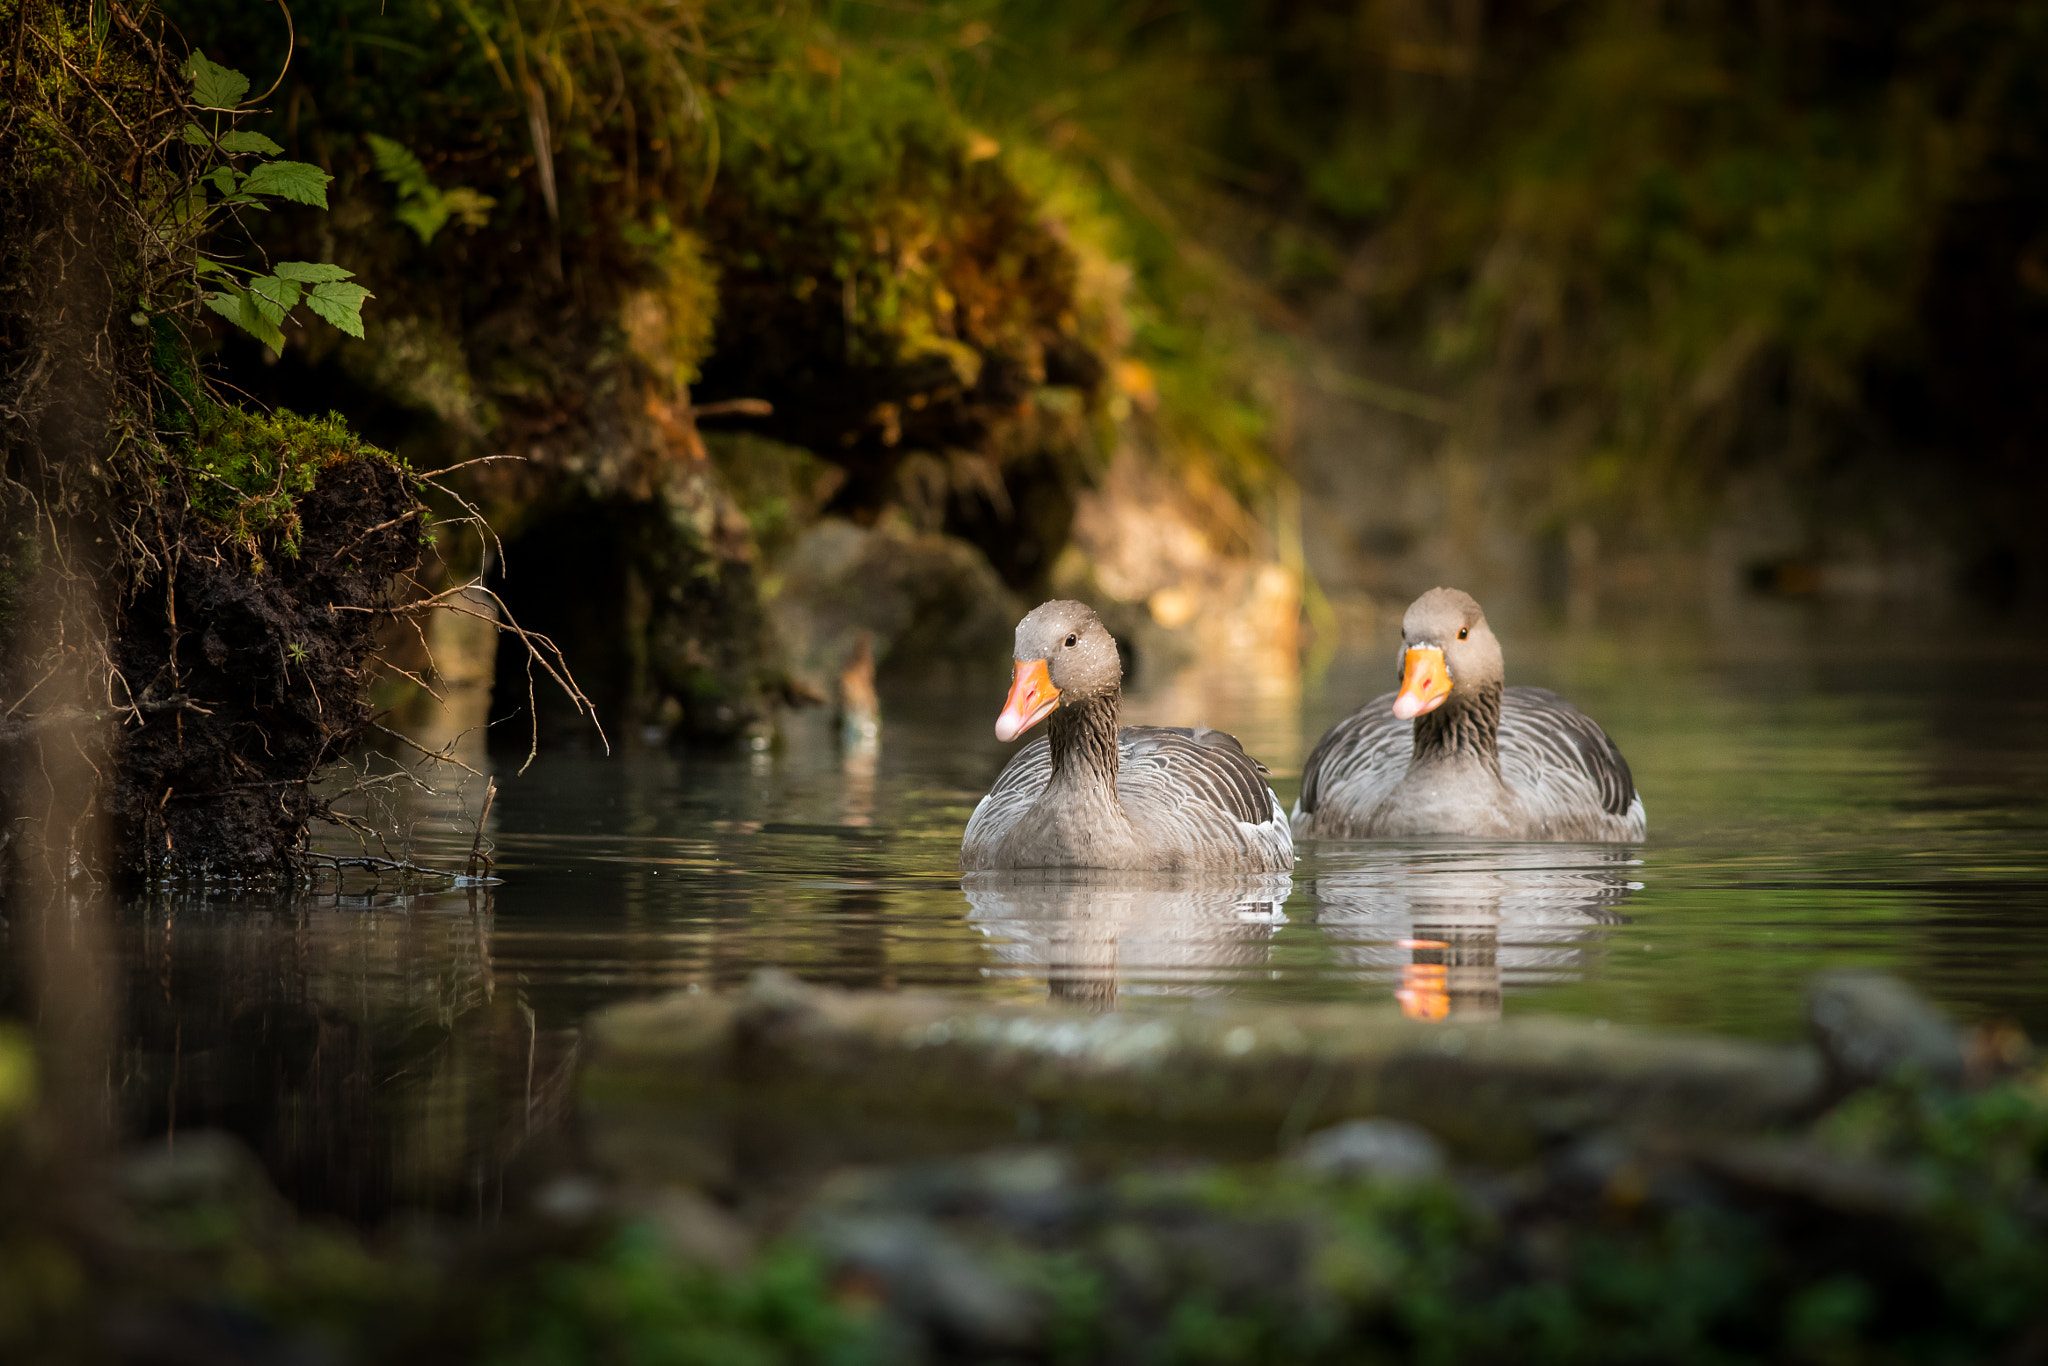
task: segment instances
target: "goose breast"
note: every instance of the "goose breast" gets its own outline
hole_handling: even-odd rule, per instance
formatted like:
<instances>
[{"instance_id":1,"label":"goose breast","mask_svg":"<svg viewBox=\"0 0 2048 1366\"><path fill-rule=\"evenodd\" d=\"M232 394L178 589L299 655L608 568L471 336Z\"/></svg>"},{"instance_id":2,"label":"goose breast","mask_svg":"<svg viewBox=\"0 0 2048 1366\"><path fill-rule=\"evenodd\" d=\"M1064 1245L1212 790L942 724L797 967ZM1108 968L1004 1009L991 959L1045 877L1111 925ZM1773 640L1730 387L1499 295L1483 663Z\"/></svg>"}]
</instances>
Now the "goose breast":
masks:
<instances>
[{"instance_id":1,"label":"goose breast","mask_svg":"<svg viewBox=\"0 0 2048 1366\"><path fill-rule=\"evenodd\" d=\"M1293 835L1284 807L1266 782L1267 769L1246 753L1233 735L1203 727L1140 727L1118 730L1117 804L1128 821L1134 847L1129 866L1170 871L1277 872L1293 867ZM1049 739L1040 737L1015 754L971 815L963 840L963 866L970 870L1033 866L1030 850L1016 848L1011 836L1029 836L1032 818L1058 816L1039 809L1052 773Z\"/></svg>"},{"instance_id":2,"label":"goose breast","mask_svg":"<svg viewBox=\"0 0 2048 1366\"><path fill-rule=\"evenodd\" d=\"M1518 686L1504 689L1498 732L1500 787L1497 809L1470 812L1475 826L1500 837L1536 840L1641 841L1646 831L1646 813L1626 761L1605 731L1577 707L1546 688ZM1392 716L1392 692L1376 698L1325 733L1304 766L1302 793L1291 816L1294 832L1301 837L1376 838L1395 827L1395 802L1432 795L1403 789L1410 780L1414 722ZM1451 835L1473 833L1472 829L1444 828L1432 833ZM1429 775L1416 774L1415 782L1426 783Z\"/></svg>"}]
</instances>

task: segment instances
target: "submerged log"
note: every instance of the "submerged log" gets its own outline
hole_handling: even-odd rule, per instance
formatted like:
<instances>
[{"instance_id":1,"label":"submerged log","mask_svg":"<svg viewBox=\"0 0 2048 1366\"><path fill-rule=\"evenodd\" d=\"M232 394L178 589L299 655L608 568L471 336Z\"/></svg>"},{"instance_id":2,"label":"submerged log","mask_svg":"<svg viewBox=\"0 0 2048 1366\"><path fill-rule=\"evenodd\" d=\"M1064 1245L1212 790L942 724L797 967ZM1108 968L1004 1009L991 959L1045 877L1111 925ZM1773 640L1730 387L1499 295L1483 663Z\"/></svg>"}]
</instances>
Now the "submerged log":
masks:
<instances>
[{"instance_id":1,"label":"submerged log","mask_svg":"<svg viewBox=\"0 0 2048 1366\"><path fill-rule=\"evenodd\" d=\"M632 1179L723 1184L844 1162L898 1159L1014 1141L1059 1141L1086 1150L1250 1156L1288 1149L1311 1129L1354 1117L1385 1116L1422 1125L1462 1157L1517 1161L1568 1135L1595 1128L1692 1140L1762 1133L1809 1113L1823 1095L1823 1066L1811 1048L1648 1033L1566 1018L1518 1017L1499 1024L1431 1026L1370 1006L1234 1004L1096 1014L1050 1007L994 1006L944 996L853 993L805 987L782 973L761 973L746 994L682 996L615 1008L598 1016L582 1094L596 1155Z\"/></svg>"}]
</instances>

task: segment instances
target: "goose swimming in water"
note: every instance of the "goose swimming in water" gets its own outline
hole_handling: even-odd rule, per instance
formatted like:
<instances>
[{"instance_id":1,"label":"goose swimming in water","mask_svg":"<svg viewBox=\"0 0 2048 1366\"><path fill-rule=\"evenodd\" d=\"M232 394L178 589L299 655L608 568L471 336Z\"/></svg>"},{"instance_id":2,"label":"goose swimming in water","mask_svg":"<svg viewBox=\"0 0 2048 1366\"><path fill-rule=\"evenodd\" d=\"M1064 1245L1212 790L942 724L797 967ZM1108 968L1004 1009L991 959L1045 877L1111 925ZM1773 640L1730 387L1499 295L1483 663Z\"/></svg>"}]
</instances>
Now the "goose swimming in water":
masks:
<instances>
[{"instance_id":1,"label":"goose swimming in water","mask_svg":"<svg viewBox=\"0 0 2048 1366\"><path fill-rule=\"evenodd\" d=\"M1438 587L1416 599L1403 618L1402 683L1397 693L1384 694L1326 732L1308 759L1291 823L1297 838L1369 838L1443 836L1533 841L1640 841L1645 837L1646 815L1626 761L1601 726L1547 688L1505 687L1502 652L1476 600L1460 590Z\"/></svg>"},{"instance_id":2,"label":"goose swimming in water","mask_svg":"<svg viewBox=\"0 0 2048 1366\"><path fill-rule=\"evenodd\" d=\"M1228 734L1204 728L1119 727L1122 670L1115 641L1092 610L1078 601L1054 600L1035 608L1016 627L1013 685L994 729L1007 742L1048 716L1047 734L1014 755L970 817L962 843L962 869L1084 868L1251 873L1285 871L1293 865L1293 841L1284 809L1265 781L1266 770Z\"/></svg>"}]
</instances>

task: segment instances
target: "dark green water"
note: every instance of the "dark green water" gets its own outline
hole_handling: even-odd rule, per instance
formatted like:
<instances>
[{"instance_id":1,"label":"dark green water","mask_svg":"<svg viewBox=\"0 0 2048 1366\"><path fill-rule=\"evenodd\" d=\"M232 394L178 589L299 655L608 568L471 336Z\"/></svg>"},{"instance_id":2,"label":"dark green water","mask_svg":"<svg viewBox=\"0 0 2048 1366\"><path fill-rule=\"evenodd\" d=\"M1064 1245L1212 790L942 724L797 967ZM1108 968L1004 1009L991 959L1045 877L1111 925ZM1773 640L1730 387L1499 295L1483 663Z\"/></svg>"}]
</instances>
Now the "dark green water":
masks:
<instances>
[{"instance_id":1,"label":"dark green water","mask_svg":"<svg viewBox=\"0 0 2048 1366\"><path fill-rule=\"evenodd\" d=\"M412 1199L491 1210L524 1162L540 1162L563 1131L582 1019L606 1003L670 990L733 987L764 964L846 987L936 990L1010 1001L1216 995L1381 1002L1427 1018L1544 1010L1772 1038L1798 1033L1800 983L1821 965L1874 964L1897 970L1967 1021L2005 1017L2048 1037L2048 652L1991 628L1907 629L1876 620L1830 630L1789 608L1759 629L1638 637L1609 633L1508 637L1511 680L1556 685L1609 727L1633 765L1650 814L1644 847L1459 844L1309 846L1291 881L1248 885L1046 880L962 886L955 855L966 815L1008 753L989 733L1003 679L955 693L887 693L880 746L848 751L826 715L802 716L773 751L717 757L555 755L504 781L491 821L500 887L408 896L350 878L346 892L284 904L189 900L130 906L121 925L129 1044L118 1086L137 1132L223 1123L251 1137L304 1201L368 1216ZM1208 723L1238 732L1291 804L1301 759L1326 724L1387 684L1392 635L1381 650L1339 658L1302 689L1211 674L1133 691L1132 719ZM477 781L463 795L411 800L414 857L459 866L470 844Z\"/></svg>"}]
</instances>

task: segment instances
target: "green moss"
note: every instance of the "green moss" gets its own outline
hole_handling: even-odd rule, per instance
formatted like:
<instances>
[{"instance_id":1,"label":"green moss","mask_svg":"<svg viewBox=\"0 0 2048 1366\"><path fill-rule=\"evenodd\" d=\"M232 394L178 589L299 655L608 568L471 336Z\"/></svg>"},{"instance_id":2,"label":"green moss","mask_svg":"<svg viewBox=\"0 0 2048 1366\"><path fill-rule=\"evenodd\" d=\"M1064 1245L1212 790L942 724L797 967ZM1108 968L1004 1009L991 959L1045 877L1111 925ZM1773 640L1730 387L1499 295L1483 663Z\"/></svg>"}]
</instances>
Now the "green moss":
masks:
<instances>
[{"instance_id":1,"label":"green moss","mask_svg":"<svg viewBox=\"0 0 2048 1366\"><path fill-rule=\"evenodd\" d=\"M658 217L656 228L632 234L646 245L650 256L647 285L628 295L621 309L620 325L631 351L664 382L680 387L696 381L700 363L710 354L719 305L718 268L707 256L704 240L694 232L671 227L665 214Z\"/></svg>"},{"instance_id":2,"label":"green moss","mask_svg":"<svg viewBox=\"0 0 2048 1366\"><path fill-rule=\"evenodd\" d=\"M40 542L26 529L10 526L0 529L0 629L12 627L19 618L25 591L33 582L42 562Z\"/></svg>"},{"instance_id":3,"label":"green moss","mask_svg":"<svg viewBox=\"0 0 2048 1366\"><path fill-rule=\"evenodd\" d=\"M12 1026L0 1026L0 1124L6 1124L26 1109L36 1094L36 1071L32 1043L25 1032Z\"/></svg>"},{"instance_id":4,"label":"green moss","mask_svg":"<svg viewBox=\"0 0 2048 1366\"><path fill-rule=\"evenodd\" d=\"M267 415L236 408L199 409L197 434L174 449L174 457L183 470L194 512L220 540L251 556L259 573L266 545L294 559L298 554L301 531L297 502L312 489L323 470L363 459L398 464L397 458L355 436L339 413L311 419L282 409Z\"/></svg>"},{"instance_id":5,"label":"green moss","mask_svg":"<svg viewBox=\"0 0 2048 1366\"><path fill-rule=\"evenodd\" d=\"M159 426L166 437L166 457L180 470L193 512L216 539L249 555L260 573L266 547L295 559L302 537L297 505L327 468L362 459L402 465L398 457L359 438L338 412L314 419L283 409L267 414L217 403L204 389L191 367L189 347L173 322L160 316L152 321L151 360L158 391ZM5 580L0 578L0 604L5 600Z\"/></svg>"},{"instance_id":6,"label":"green moss","mask_svg":"<svg viewBox=\"0 0 2048 1366\"><path fill-rule=\"evenodd\" d=\"M43 0L14 0L0 5L0 29L10 33L10 60L18 51L25 60L8 62L10 156L0 168L0 185L31 194L79 174L108 173L121 164L119 157L100 158L110 145L132 153L131 128L154 112L151 70L112 24L107 10ZM64 124L44 111L63 110ZM16 47L13 34L26 41Z\"/></svg>"},{"instance_id":7,"label":"green moss","mask_svg":"<svg viewBox=\"0 0 2048 1366\"><path fill-rule=\"evenodd\" d=\"M822 1266L810 1256L788 1248L771 1254L743 1275L729 1276L678 1262L650 1227L629 1227L591 1258L546 1265L528 1283L493 1296L486 1309L482 1348L474 1359L496 1366L550 1366L565 1362L630 1361L676 1366L768 1366L799 1362L846 1366L885 1360L862 1318L837 1304Z\"/></svg>"},{"instance_id":8,"label":"green moss","mask_svg":"<svg viewBox=\"0 0 2048 1366\"><path fill-rule=\"evenodd\" d=\"M190 345L171 318L160 315L150 321L151 371L159 387L159 424L166 433L190 433L195 430L202 415L213 410L215 403L205 392L192 368Z\"/></svg>"},{"instance_id":9,"label":"green moss","mask_svg":"<svg viewBox=\"0 0 2048 1366\"><path fill-rule=\"evenodd\" d=\"M729 129L711 217L730 266L801 305L822 302L846 325L845 359L856 366L931 366L961 389L974 387L986 356L999 355L1041 374L1048 324L1074 326L1075 259L1039 219L1036 207L999 160L1000 145L971 128L938 96L924 68L850 46L828 53L816 46L731 91L719 113Z\"/></svg>"},{"instance_id":10,"label":"green moss","mask_svg":"<svg viewBox=\"0 0 2048 1366\"><path fill-rule=\"evenodd\" d=\"M721 476L721 481L745 514L758 552L772 565L814 519L844 478L843 474L805 449L743 432L718 432L705 434L706 447Z\"/></svg>"}]
</instances>

